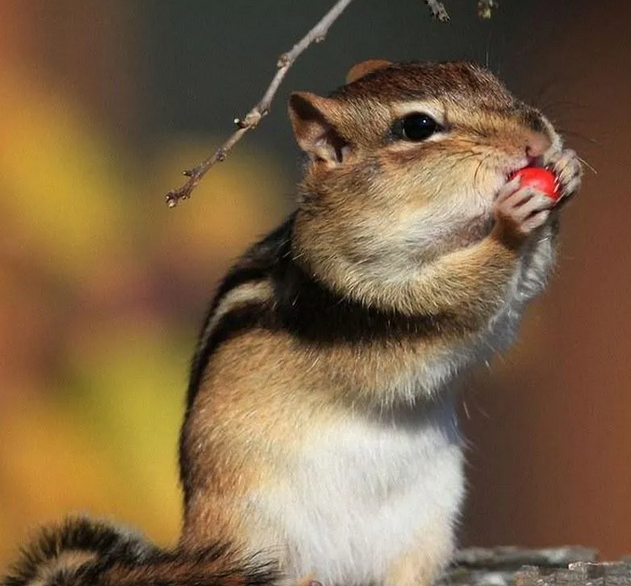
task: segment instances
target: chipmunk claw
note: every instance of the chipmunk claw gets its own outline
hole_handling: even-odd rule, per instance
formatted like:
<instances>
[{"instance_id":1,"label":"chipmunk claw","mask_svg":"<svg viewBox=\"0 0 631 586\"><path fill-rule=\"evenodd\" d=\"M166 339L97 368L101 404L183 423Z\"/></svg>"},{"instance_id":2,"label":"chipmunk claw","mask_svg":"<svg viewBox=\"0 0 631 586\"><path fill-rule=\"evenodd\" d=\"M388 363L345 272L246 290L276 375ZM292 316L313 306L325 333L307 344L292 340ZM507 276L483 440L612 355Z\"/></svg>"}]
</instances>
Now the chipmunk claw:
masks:
<instances>
[{"instance_id":1,"label":"chipmunk claw","mask_svg":"<svg viewBox=\"0 0 631 586\"><path fill-rule=\"evenodd\" d=\"M556 150L543 159L546 167L553 171L557 178L561 195L560 203L565 203L577 193L581 185L582 171L582 165L575 151L571 149Z\"/></svg>"},{"instance_id":2,"label":"chipmunk claw","mask_svg":"<svg viewBox=\"0 0 631 586\"><path fill-rule=\"evenodd\" d=\"M516 244L522 242L532 233L546 222L550 215L550 211L555 202L544 193L530 186L521 187L518 180L514 180L508 182L500 191L494 205L494 211L496 220L495 233L499 238L508 244Z\"/></svg>"}]
</instances>

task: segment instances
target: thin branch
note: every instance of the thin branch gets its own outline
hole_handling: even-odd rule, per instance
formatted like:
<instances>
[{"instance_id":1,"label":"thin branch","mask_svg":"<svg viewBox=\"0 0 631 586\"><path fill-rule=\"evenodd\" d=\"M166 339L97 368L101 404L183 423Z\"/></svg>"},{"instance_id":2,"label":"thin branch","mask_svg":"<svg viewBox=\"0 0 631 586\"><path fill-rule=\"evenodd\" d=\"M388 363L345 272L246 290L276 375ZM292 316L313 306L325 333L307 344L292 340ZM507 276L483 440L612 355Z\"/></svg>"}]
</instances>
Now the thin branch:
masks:
<instances>
[{"instance_id":1,"label":"thin branch","mask_svg":"<svg viewBox=\"0 0 631 586\"><path fill-rule=\"evenodd\" d=\"M180 200L189 198L192 192L211 167L217 163L224 161L228 153L241 138L250 130L256 127L264 116L268 114L271 103L275 95L288 71L299 56L313 43L323 41L329 29L351 2L353 0L338 0L328 13L289 51L281 55L277 64L277 71L262 98L243 118L234 120L238 129L209 157L193 168L182 173L189 178L182 186L169 192L166 196L166 203L171 208L175 207Z\"/></svg>"},{"instance_id":2,"label":"thin branch","mask_svg":"<svg viewBox=\"0 0 631 586\"><path fill-rule=\"evenodd\" d=\"M449 15L443 3L437 0L424 0L428 6L433 17L442 22L448 22L450 19Z\"/></svg>"},{"instance_id":3,"label":"thin branch","mask_svg":"<svg viewBox=\"0 0 631 586\"><path fill-rule=\"evenodd\" d=\"M478 14L479 18L484 19L489 19L492 17L493 11L497 9L499 5L498 0L478 0Z\"/></svg>"}]
</instances>

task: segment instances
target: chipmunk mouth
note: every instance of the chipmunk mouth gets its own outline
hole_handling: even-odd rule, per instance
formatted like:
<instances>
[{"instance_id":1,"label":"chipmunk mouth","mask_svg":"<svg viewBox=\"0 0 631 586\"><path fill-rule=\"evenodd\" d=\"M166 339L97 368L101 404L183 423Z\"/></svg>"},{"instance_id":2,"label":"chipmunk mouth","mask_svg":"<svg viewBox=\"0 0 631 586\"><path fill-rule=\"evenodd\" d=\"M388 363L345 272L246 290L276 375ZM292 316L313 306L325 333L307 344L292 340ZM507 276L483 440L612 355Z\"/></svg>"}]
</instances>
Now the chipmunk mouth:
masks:
<instances>
[{"instance_id":1,"label":"chipmunk mouth","mask_svg":"<svg viewBox=\"0 0 631 586\"><path fill-rule=\"evenodd\" d=\"M506 182L510 181L515 175L515 174L524 169L529 168L545 168L544 163L542 157L532 157L526 156L519 162L521 163L515 165L506 173L505 178Z\"/></svg>"}]
</instances>

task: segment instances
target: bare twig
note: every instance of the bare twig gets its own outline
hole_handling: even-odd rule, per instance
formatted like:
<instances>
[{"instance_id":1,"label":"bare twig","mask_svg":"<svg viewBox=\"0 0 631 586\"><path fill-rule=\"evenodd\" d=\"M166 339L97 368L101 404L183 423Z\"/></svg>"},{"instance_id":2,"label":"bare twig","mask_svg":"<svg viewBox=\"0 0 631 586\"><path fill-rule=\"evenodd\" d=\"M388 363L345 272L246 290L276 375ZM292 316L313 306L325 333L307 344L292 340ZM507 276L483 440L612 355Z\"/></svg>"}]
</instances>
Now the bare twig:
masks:
<instances>
[{"instance_id":1,"label":"bare twig","mask_svg":"<svg viewBox=\"0 0 631 586\"><path fill-rule=\"evenodd\" d=\"M424 0L428 6L433 17L434 17L441 22L448 22L450 19L449 15L443 3L437 0Z\"/></svg>"},{"instance_id":2,"label":"bare twig","mask_svg":"<svg viewBox=\"0 0 631 586\"><path fill-rule=\"evenodd\" d=\"M497 9L500 3L496 0L478 0L478 16L482 19L488 19L492 17L493 10Z\"/></svg>"},{"instance_id":3,"label":"bare twig","mask_svg":"<svg viewBox=\"0 0 631 586\"><path fill-rule=\"evenodd\" d=\"M277 65L277 70L269 86L260 101L248 112L244 118L235 120L237 130L210 156L193 169L187 170L183 174L189 178L182 186L169 192L166 196L166 202L169 207L174 208L180 200L189 198L192 192L211 167L217 163L224 161L228 153L241 138L250 130L256 127L264 116L268 114L271 103L286 74L298 57L313 43L323 41L329 29L351 2L353 0L338 0L328 13L289 51L280 56Z\"/></svg>"}]
</instances>

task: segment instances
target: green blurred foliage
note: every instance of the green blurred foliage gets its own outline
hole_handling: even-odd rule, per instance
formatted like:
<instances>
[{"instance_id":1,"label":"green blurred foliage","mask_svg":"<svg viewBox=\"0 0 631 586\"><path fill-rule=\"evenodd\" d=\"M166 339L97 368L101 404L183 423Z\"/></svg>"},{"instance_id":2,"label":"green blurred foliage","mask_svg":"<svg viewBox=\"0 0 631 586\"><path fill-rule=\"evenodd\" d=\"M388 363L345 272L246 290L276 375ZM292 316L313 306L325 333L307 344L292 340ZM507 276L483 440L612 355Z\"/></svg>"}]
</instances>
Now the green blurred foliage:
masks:
<instances>
[{"instance_id":1,"label":"green blurred foliage","mask_svg":"<svg viewBox=\"0 0 631 586\"><path fill-rule=\"evenodd\" d=\"M10 58L0 64L0 214L3 228L0 234L0 497L0 569L14 555L27 530L74 512L84 512L134 525L162 544L175 541L180 520L176 449L189 358L193 350L196 331L216 280L246 243L267 230L283 214L284 204L278 195L288 191L271 161L243 150L209 177L191 201L169 212L160 196L179 180L181 169L197 162L216 141L210 137L167 139L150 161L112 139L107 127L88 113L79 96L63 91L54 79L43 82Z\"/></svg>"}]
</instances>

